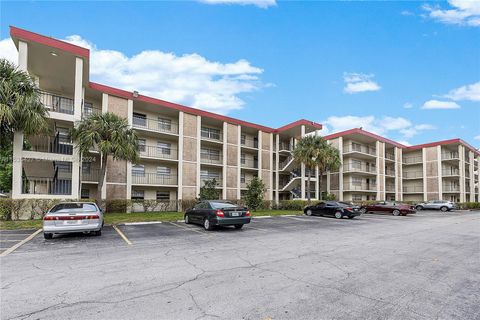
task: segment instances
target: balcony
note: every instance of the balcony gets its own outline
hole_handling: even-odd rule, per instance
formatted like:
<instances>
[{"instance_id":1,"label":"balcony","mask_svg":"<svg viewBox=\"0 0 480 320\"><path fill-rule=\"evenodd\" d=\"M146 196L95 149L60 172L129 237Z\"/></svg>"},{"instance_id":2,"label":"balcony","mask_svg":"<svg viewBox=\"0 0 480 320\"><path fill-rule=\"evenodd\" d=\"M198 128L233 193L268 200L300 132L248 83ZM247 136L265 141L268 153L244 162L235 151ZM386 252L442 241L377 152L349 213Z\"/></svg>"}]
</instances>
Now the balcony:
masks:
<instances>
[{"instance_id":1,"label":"balcony","mask_svg":"<svg viewBox=\"0 0 480 320\"><path fill-rule=\"evenodd\" d=\"M419 171L407 172L404 171L403 174L403 179L423 179L423 171Z\"/></svg>"},{"instance_id":2,"label":"balcony","mask_svg":"<svg viewBox=\"0 0 480 320\"><path fill-rule=\"evenodd\" d=\"M40 95L40 101L49 111L54 112L62 113L72 115L74 114L74 99L64 97L47 92L41 90Z\"/></svg>"},{"instance_id":3,"label":"balcony","mask_svg":"<svg viewBox=\"0 0 480 320\"><path fill-rule=\"evenodd\" d=\"M456 185L443 185L442 187L442 191L445 192L460 192L460 186Z\"/></svg>"},{"instance_id":4,"label":"balcony","mask_svg":"<svg viewBox=\"0 0 480 320\"><path fill-rule=\"evenodd\" d=\"M410 186L403 186L403 192L406 193L423 193L423 186L421 185L412 185Z\"/></svg>"},{"instance_id":5,"label":"balcony","mask_svg":"<svg viewBox=\"0 0 480 320\"><path fill-rule=\"evenodd\" d=\"M457 152L452 152L448 153L442 153L441 155L441 159L444 160L459 160L459 153Z\"/></svg>"},{"instance_id":6,"label":"balcony","mask_svg":"<svg viewBox=\"0 0 480 320\"><path fill-rule=\"evenodd\" d=\"M241 146L258 149L258 139L257 139L250 137L246 137L241 139Z\"/></svg>"},{"instance_id":7,"label":"balcony","mask_svg":"<svg viewBox=\"0 0 480 320\"><path fill-rule=\"evenodd\" d=\"M459 169L443 169L442 172L442 176L445 177L455 177L460 175L460 173Z\"/></svg>"},{"instance_id":8,"label":"balcony","mask_svg":"<svg viewBox=\"0 0 480 320\"><path fill-rule=\"evenodd\" d=\"M223 142L223 135L221 130L212 128L202 127L201 130L201 137L203 140L207 140L217 142Z\"/></svg>"},{"instance_id":9,"label":"balcony","mask_svg":"<svg viewBox=\"0 0 480 320\"><path fill-rule=\"evenodd\" d=\"M377 190L377 186L376 184L368 183L345 183L343 187L344 191L372 191L376 192Z\"/></svg>"},{"instance_id":10,"label":"balcony","mask_svg":"<svg viewBox=\"0 0 480 320\"><path fill-rule=\"evenodd\" d=\"M348 146L344 147L343 152L344 154L353 153L359 153L367 155L376 156L376 148L368 146L360 145L346 145Z\"/></svg>"},{"instance_id":11,"label":"balcony","mask_svg":"<svg viewBox=\"0 0 480 320\"><path fill-rule=\"evenodd\" d=\"M395 177L395 170L390 168L386 168L385 170L385 174L386 176Z\"/></svg>"},{"instance_id":12,"label":"balcony","mask_svg":"<svg viewBox=\"0 0 480 320\"><path fill-rule=\"evenodd\" d=\"M172 175L168 175L153 173L148 173L140 174L132 173L132 184L151 185L165 185L169 186L170 185L172 186L177 185L177 176Z\"/></svg>"},{"instance_id":13,"label":"balcony","mask_svg":"<svg viewBox=\"0 0 480 320\"><path fill-rule=\"evenodd\" d=\"M294 147L289 143L284 142L280 142L279 145L279 151L293 151Z\"/></svg>"},{"instance_id":14,"label":"balcony","mask_svg":"<svg viewBox=\"0 0 480 320\"><path fill-rule=\"evenodd\" d=\"M49 153L69 155L73 155L73 145L70 140L64 137L60 137L58 134L54 136L43 136L39 135L26 137L23 146L23 151L31 151Z\"/></svg>"},{"instance_id":15,"label":"balcony","mask_svg":"<svg viewBox=\"0 0 480 320\"><path fill-rule=\"evenodd\" d=\"M408 157L403 157L403 164L408 165L417 164L421 164L423 163L423 159L422 156L410 156Z\"/></svg>"},{"instance_id":16,"label":"balcony","mask_svg":"<svg viewBox=\"0 0 480 320\"><path fill-rule=\"evenodd\" d=\"M102 112L103 111L99 108L94 107L93 103L85 102L83 103L82 112L82 119L88 118L90 116L94 114L101 114Z\"/></svg>"},{"instance_id":17,"label":"balcony","mask_svg":"<svg viewBox=\"0 0 480 320\"><path fill-rule=\"evenodd\" d=\"M93 182L97 183L100 174L100 170L98 169L88 169L84 168L82 169L81 180L83 182Z\"/></svg>"},{"instance_id":18,"label":"balcony","mask_svg":"<svg viewBox=\"0 0 480 320\"><path fill-rule=\"evenodd\" d=\"M177 160L178 158L178 153L177 149L173 148L168 148L159 146L145 145L139 145L139 156L142 157L160 159Z\"/></svg>"},{"instance_id":19,"label":"balcony","mask_svg":"<svg viewBox=\"0 0 480 320\"><path fill-rule=\"evenodd\" d=\"M245 168L258 169L258 160L254 159L248 159L242 158L241 161L241 168Z\"/></svg>"},{"instance_id":20,"label":"balcony","mask_svg":"<svg viewBox=\"0 0 480 320\"><path fill-rule=\"evenodd\" d=\"M395 192L395 185L391 185L387 184L385 188L386 191L389 192Z\"/></svg>"},{"instance_id":21,"label":"balcony","mask_svg":"<svg viewBox=\"0 0 480 320\"><path fill-rule=\"evenodd\" d=\"M222 154L215 155L201 154L200 161L203 164L211 164L222 165L223 163L223 159Z\"/></svg>"},{"instance_id":22,"label":"balcony","mask_svg":"<svg viewBox=\"0 0 480 320\"><path fill-rule=\"evenodd\" d=\"M22 181L22 194L52 195L71 195L72 191L72 181L69 179L63 179L35 177L36 178L24 178Z\"/></svg>"},{"instance_id":23,"label":"balcony","mask_svg":"<svg viewBox=\"0 0 480 320\"><path fill-rule=\"evenodd\" d=\"M143 117L136 116L134 115L132 120L132 124L133 128L142 129L148 130L156 132L163 133L178 134L178 123L172 121L168 119L169 120L159 118L155 119Z\"/></svg>"},{"instance_id":24,"label":"balcony","mask_svg":"<svg viewBox=\"0 0 480 320\"><path fill-rule=\"evenodd\" d=\"M343 169L344 173L350 172L363 173L369 173L376 174L377 170L376 167L370 166L371 165L359 164L348 163L343 165Z\"/></svg>"},{"instance_id":25,"label":"balcony","mask_svg":"<svg viewBox=\"0 0 480 320\"><path fill-rule=\"evenodd\" d=\"M215 180L216 182L216 187L218 188L222 188L223 184L223 181L221 177L219 176L214 177L212 176L201 176L200 179L202 186L206 183L204 182Z\"/></svg>"},{"instance_id":26,"label":"balcony","mask_svg":"<svg viewBox=\"0 0 480 320\"><path fill-rule=\"evenodd\" d=\"M385 159L388 160L395 161L395 154L391 153L385 153Z\"/></svg>"}]
</instances>

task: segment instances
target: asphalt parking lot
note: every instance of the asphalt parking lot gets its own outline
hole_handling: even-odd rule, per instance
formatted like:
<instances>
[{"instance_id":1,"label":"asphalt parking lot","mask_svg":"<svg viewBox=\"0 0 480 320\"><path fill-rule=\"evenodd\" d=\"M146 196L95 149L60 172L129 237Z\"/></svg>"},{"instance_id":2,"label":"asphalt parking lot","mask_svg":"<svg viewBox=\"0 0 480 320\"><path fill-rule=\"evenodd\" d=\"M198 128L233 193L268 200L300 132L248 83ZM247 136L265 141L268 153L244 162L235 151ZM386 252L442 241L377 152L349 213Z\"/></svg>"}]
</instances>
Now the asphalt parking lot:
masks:
<instances>
[{"instance_id":1,"label":"asphalt parking lot","mask_svg":"<svg viewBox=\"0 0 480 320\"><path fill-rule=\"evenodd\" d=\"M57 237L46 241L40 233L14 251L1 258L1 319L211 319L215 318L230 319L480 319L480 212L448 212L422 211L408 217L366 214L353 220L303 216L256 218L242 230L224 227L209 233L198 226L181 223L134 224L105 227L101 237L77 234ZM32 234L34 230L0 231L1 249L5 250Z\"/></svg>"}]
</instances>

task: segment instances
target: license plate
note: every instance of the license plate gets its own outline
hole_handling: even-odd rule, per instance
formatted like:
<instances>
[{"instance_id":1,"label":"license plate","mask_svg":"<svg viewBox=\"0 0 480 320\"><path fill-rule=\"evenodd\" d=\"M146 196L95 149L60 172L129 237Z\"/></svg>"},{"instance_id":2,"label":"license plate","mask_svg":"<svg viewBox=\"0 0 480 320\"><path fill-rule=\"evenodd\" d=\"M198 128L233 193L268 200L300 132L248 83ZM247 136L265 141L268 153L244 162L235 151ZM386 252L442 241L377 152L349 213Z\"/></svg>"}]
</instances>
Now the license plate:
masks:
<instances>
[{"instance_id":1,"label":"license plate","mask_svg":"<svg viewBox=\"0 0 480 320\"><path fill-rule=\"evenodd\" d=\"M81 220L67 220L66 219L65 224L70 225L80 224L81 222Z\"/></svg>"},{"instance_id":2,"label":"license plate","mask_svg":"<svg viewBox=\"0 0 480 320\"><path fill-rule=\"evenodd\" d=\"M232 211L231 216L237 217L240 216L240 213L238 212L233 212Z\"/></svg>"}]
</instances>

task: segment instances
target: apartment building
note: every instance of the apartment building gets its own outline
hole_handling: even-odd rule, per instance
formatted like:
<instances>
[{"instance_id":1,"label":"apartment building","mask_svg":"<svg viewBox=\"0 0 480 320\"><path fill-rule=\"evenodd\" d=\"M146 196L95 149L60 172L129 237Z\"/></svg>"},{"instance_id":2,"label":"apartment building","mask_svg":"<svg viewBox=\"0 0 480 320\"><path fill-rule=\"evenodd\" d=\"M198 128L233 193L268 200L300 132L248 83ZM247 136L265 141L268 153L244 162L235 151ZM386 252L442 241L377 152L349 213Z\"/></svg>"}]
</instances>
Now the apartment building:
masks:
<instances>
[{"instance_id":1,"label":"apartment building","mask_svg":"<svg viewBox=\"0 0 480 320\"><path fill-rule=\"evenodd\" d=\"M125 118L138 135L140 160L136 163L108 159L106 178L102 198L119 199L151 199L166 200L195 199L205 181L215 179L222 199L239 199L254 175L260 177L266 185L265 198L269 200L288 199L294 197L305 197L306 170L304 166L293 163L291 153L296 141L305 135L321 129L321 125L307 120L300 120L278 128L271 128L153 98L91 82L89 78L89 50L11 26L10 34L18 50L19 68L26 71L33 76L42 92L42 101L49 110L49 120L52 136L25 136L20 132L15 133L12 198L51 198L72 199L96 197L99 171L100 155L94 150L87 154L79 155L69 136L69 131L77 122L94 113L112 112ZM318 179L312 179L312 190L318 199Z\"/></svg>"},{"instance_id":2,"label":"apartment building","mask_svg":"<svg viewBox=\"0 0 480 320\"><path fill-rule=\"evenodd\" d=\"M348 201L383 200L409 201L448 200L458 202L479 201L479 170L478 166L480 155L479 151L460 139L454 139L413 146L406 146L359 128L349 130L329 135L324 137L329 143L340 151L342 165L338 171L329 173L325 177L322 189L336 195L337 199Z\"/></svg>"}]
</instances>

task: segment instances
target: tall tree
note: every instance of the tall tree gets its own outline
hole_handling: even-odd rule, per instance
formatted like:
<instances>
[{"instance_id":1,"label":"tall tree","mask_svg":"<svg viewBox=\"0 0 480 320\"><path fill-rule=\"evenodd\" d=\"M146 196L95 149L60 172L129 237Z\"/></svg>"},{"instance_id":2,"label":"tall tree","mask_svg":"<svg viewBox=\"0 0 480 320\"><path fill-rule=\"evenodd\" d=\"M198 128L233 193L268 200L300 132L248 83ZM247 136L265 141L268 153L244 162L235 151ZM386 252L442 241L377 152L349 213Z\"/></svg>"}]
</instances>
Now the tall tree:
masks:
<instances>
[{"instance_id":1,"label":"tall tree","mask_svg":"<svg viewBox=\"0 0 480 320\"><path fill-rule=\"evenodd\" d=\"M318 165L319 173L319 182L320 190L319 194L321 195L321 187L323 174L329 171L335 171L340 167L341 163L339 151L335 148L328 144L326 140L319 136L306 136L300 139L292 153L294 160L298 163L304 164L307 169L308 167L307 198L309 202L311 199L310 185L311 179L311 171L315 169Z\"/></svg>"},{"instance_id":2,"label":"tall tree","mask_svg":"<svg viewBox=\"0 0 480 320\"><path fill-rule=\"evenodd\" d=\"M262 180L257 177L254 177L247 186L247 189L245 195L245 200L247 207L251 210L252 210L256 211L262 203L264 198L264 196L266 189L265 185Z\"/></svg>"},{"instance_id":3,"label":"tall tree","mask_svg":"<svg viewBox=\"0 0 480 320\"><path fill-rule=\"evenodd\" d=\"M124 160L134 162L138 161L138 146L137 137L134 131L128 125L127 120L113 113L106 113L102 114L94 114L79 122L72 131L71 136L77 147L81 156L94 149L98 151L101 157L100 166L100 173L98 179L97 201L101 202L101 195L104 185L108 157L111 156L115 160Z\"/></svg>"}]
</instances>

